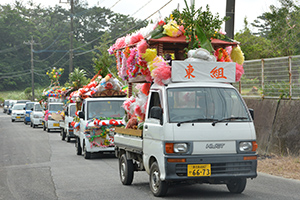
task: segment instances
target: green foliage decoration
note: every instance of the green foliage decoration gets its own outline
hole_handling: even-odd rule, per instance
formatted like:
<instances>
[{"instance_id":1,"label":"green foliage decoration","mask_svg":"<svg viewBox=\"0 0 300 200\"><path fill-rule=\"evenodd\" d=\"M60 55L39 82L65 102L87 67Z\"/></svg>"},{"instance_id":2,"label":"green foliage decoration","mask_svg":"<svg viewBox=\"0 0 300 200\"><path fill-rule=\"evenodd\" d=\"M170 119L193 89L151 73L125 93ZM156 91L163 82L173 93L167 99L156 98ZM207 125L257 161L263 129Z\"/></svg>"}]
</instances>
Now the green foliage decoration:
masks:
<instances>
[{"instance_id":1,"label":"green foliage decoration","mask_svg":"<svg viewBox=\"0 0 300 200\"><path fill-rule=\"evenodd\" d=\"M195 0L192 0L189 8L186 0L184 0L186 6L181 13L177 8L172 13L173 18L179 25L183 25L185 29L185 33L184 34L189 42L188 49L199 48L199 46L206 49L210 52L213 52L213 49L209 40L212 38L217 37L216 30L220 30L222 23L230 18L226 17L219 19L219 13L214 17L210 10L208 4L206 7L206 11L202 11L202 7L196 10L195 7Z\"/></svg>"}]
</instances>

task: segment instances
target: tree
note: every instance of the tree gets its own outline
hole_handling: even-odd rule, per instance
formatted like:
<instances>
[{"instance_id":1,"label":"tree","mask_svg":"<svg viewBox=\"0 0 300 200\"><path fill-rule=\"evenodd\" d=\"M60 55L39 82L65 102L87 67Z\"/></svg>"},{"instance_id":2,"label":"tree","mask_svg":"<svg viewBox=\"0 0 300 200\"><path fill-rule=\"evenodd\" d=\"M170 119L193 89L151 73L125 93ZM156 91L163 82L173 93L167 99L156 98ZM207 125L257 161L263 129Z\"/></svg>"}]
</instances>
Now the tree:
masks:
<instances>
[{"instance_id":1,"label":"tree","mask_svg":"<svg viewBox=\"0 0 300 200\"><path fill-rule=\"evenodd\" d=\"M271 41L271 48L279 52L280 56L286 56L290 55L299 54L300 52L299 44L300 40L300 28L299 24L300 20L300 7L295 4L293 0L279 0L282 6L278 8L273 5L270 6L270 12L266 12L259 16L257 20L252 23L253 26L259 28L259 35L268 39Z\"/></svg>"},{"instance_id":2,"label":"tree","mask_svg":"<svg viewBox=\"0 0 300 200\"><path fill-rule=\"evenodd\" d=\"M88 84L88 80L86 76L86 71L82 69L80 70L79 68L75 68L74 71L69 74L69 81L73 88L76 89L82 88L83 86Z\"/></svg>"},{"instance_id":3,"label":"tree","mask_svg":"<svg viewBox=\"0 0 300 200\"><path fill-rule=\"evenodd\" d=\"M24 89L31 86L31 50L29 45L26 45L22 42L30 40L32 35L36 45L33 46L34 64L34 78L35 86L47 87L50 83L46 76L46 72L54 67L58 67L68 71L69 63L70 35L70 11L59 6L51 7L43 7L32 2L27 3L26 6L20 1L16 0L14 3L0 6L0 90L7 90ZM90 8L85 4L80 2L74 6L74 33L73 48L74 52L73 65L85 71L87 76L94 77L93 67L94 63L92 59L93 57L94 46L98 45L101 37L105 32L109 32L109 37L106 43L109 47L117 37L134 31L146 25L146 21L140 21L126 15L115 13L108 9L99 7L94 7ZM60 79L60 83L68 82L69 73L63 73ZM95 50L102 56L100 49ZM103 47L102 52L106 52ZM107 62L102 59L102 63Z\"/></svg>"},{"instance_id":4,"label":"tree","mask_svg":"<svg viewBox=\"0 0 300 200\"><path fill-rule=\"evenodd\" d=\"M109 54L107 50L109 47L109 37L110 37L108 32L106 32L103 36L102 34L101 41L98 43L101 45L94 47L99 51L95 52L94 53L94 58L92 59L94 63L93 68L94 66L94 72L96 73L101 70L100 74L101 74L102 77L105 77L107 74L112 73L116 76L116 68L111 66L113 65L111 64L115 63L115 61Z\"/></svg>"},{"instance_id":5,"label":"tree","mask_svg":"<svg viewBox=\"0 0 300 200\"><path fill-rule=\"evenodd\" d=\"M248 27L247 17L246 19L245 17L244 22L245 26L244 29L235 34L235 40L239 41L244 54L246 60L256 59L279 56L280 52L275 50L271 48L271 41L266 38L261 36L257 36L251 33L250 29Z\"/></svg>"}]
</instances>

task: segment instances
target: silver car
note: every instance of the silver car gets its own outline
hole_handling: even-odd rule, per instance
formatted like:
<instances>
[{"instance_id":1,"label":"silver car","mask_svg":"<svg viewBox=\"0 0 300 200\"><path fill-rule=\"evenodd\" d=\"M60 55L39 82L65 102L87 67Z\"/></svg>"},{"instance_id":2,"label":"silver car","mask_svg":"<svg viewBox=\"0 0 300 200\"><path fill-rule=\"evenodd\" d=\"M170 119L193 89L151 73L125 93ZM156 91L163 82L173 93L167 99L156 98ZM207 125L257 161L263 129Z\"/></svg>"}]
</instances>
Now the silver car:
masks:
<instances>
[{"instance_id":1,"label":"silver car","mask_svg":"<svg viewBox=\"0 0 300 200\"><path fill-rule=\"evenodd\" d=\"M23 121L24 123L25 113L25 103L17 103L13 105L11 113L11 120L12 122L17 121Z\"/></svg>"}]
</instances>

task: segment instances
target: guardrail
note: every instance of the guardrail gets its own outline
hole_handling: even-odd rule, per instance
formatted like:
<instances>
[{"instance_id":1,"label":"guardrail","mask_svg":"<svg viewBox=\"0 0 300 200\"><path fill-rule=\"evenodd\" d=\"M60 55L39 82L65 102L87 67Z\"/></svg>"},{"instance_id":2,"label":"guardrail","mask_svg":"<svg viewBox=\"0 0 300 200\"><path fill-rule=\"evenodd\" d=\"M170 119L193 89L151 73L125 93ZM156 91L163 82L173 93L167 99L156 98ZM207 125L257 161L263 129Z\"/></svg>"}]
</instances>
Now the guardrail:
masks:
<instances>
[{"instance_id":1,"label":"guardrail","mask_svg":"<svg viewBox=\"0 0 300 200\"><path fill-rule=\"evenodd\" d=\"M233 85L239 89L243 97L259 97L263 98L294 99L300 99L300 55L298 56L293 56L252 60L245 61L243 65L245 73L242 77L240 82Z\"/></svg>"}]
</instances>

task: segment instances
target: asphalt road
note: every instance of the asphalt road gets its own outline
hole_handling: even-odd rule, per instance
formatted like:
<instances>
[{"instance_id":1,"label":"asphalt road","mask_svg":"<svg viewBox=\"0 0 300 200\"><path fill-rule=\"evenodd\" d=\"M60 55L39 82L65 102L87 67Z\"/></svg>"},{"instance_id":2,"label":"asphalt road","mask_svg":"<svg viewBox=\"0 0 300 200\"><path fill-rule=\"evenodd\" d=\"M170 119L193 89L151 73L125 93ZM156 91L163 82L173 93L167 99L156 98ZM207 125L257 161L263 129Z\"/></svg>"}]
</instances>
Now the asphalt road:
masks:
<instances>
[{"instance_id":1,"label":"asphalt road","mask_svg":"<svg viewBox=\"0 0 300 200\"><path fill-rule=\"evenodd\" d=\"M81 156L76 155L75 149L73 140L69 143L62 141L59 132L46 132L39 128L34 129L27 125L21 122L11 122L10 116L6 114L0 108L0 200L46 200L48 199L53 200L57 199L62 200L92 200L99 199L138 200L157 199L152 194L149 188L148 181L148 175L144 172L136 172L132 186L123 186L119 179L118 164L118 160L112 156L96 156L89 160L86 160ZM260 173L256 179L248 181L247 187L243 193L238 195L229 193L225 185L208 185L204 184L184 185L178 185L170 187L168 191L167 196L160 199L252 199L275 200L300 199L299 188L300 190L300 181L286 179Z\"/></svg>"}]
</instances>

